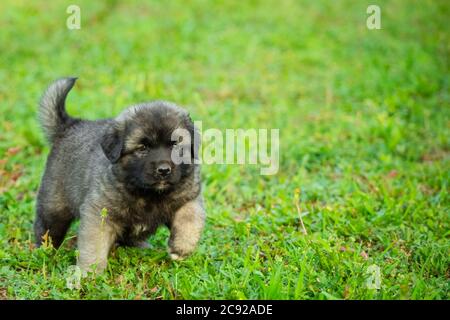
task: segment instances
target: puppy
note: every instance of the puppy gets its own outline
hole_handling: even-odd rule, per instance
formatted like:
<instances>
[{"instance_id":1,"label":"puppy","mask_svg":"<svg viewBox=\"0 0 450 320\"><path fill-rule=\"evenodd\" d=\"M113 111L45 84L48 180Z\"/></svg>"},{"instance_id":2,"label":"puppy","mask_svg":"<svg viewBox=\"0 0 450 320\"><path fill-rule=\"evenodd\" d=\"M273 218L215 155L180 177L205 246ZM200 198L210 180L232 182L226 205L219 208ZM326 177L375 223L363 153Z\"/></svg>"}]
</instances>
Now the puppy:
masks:
<instances>
[{"instance_id":1,"label":"puppy","mask_svg":"<svg viewBox=\"0 0 450 320\"><path fill-rule=\"evenodd\" d=\"M38 194L34 227L37 245L41 245L43 239L50 239L55 247L60 246L71 223L76 218L80 219L78 235L78 265L84 271L89 271L96 264L96 271L101 271L106 267L108 254L114 244L142 247L146 245L146 240L160 226L165 225L170 229L169 254L172 259L182 259L194 251L204 225L205 215L201 193L200 167L194 160L198 150L198 134L187 112L174 104L161 101L140 104L126 109L117 118L92 121L75 118L68 115L65 109L66 96L75 84L76 78L62 78L51 84L40 101L39 119L48 140L52 145ZM174 135L177 130L186 134ZM180 155L182 162L175 156Z\"/></svg>"}]
</instances>

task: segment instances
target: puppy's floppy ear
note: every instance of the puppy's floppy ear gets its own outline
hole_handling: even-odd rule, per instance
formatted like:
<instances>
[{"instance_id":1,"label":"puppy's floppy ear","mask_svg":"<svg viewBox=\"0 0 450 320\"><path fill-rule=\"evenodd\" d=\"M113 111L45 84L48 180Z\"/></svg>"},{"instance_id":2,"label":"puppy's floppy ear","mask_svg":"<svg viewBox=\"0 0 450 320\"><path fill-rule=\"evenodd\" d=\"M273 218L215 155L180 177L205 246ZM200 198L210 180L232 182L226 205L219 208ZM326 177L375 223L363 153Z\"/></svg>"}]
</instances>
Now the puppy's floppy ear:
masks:
<instances>
[{"instance_id":1,"label":"puppy's floppy ear","mask_svg":"<svg viewBox=\"0 0 450 320\"><path fill-rule=\"evenodd\" d=\"M116 163L120 158L122 154L124 143L124 129L120 128L116 126L112 126L107 129L102 138L101 142L101 146L104 153L111 163Z\"/></svg>"}]
</instances>

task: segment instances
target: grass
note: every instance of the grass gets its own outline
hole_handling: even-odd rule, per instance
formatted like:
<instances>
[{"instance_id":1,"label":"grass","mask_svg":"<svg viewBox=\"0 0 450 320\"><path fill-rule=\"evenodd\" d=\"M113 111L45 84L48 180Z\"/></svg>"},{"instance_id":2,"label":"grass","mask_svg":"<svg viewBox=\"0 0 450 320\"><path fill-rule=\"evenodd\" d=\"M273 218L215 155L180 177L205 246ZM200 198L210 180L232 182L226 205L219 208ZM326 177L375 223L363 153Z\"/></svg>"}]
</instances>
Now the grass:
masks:
<instances>
[{"instance_id":1,"label":"grass","mask_svg":"<svg viewBox=\"0 0 450 320\"><path fill-rule=\"evenodd\" d=\"M0 223L0 297L8 299L326 299L449 299L449 62L448 1L378 1L382 12L382 30L366 29L367 1L220 1L108 2L76 1L81 8L81 30L66 29L66 7L74 1L7 1L0 1ZM280 170L276 176L261 176L257 166L227 165L203 165L204 193L208 215L206 228L196 254L182 262L170 262L166 253L167 230L161 229L149 241L153 248L145 250L120 248L112 253L106 273L85 279L79 289L67 289L68 270L76 262L75 225L60 249L47 248L33 249L32 227L36 193L49 149L36 122L37 101L49 82L67 74L81 77L67 102L70 114L91 119L116 115L128 104L162 98L187 106L195 120L203 120L203 128L280 128ZM381 288L368 287L372 269L380 268ZM302 232L300 213L307 233Z\"/></svg>"}]
</instances>

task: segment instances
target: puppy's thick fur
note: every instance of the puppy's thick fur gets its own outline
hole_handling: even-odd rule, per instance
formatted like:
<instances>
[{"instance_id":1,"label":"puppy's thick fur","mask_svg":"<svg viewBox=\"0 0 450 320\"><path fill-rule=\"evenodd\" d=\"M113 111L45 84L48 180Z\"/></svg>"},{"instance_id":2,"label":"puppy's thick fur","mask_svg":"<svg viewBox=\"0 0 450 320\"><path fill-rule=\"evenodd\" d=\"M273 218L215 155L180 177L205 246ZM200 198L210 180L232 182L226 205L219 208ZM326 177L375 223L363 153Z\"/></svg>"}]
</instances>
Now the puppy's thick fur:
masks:
<instances>
[{"instance_id":1,"label":"puppy's thick fur","mask_svg":"<svg viewBox=\"0 0 450 320\"><path fill-rule=\"evenodd\" d=\"M47 234L56 248L60 245L72 221L76 218L81 218L78 234L79 266L86 271L95 264L98 272L106 268L108 252L114 244L141 246L146 244L145 240L161 225L165 225L170 229L169 252L172 259L180 259L191 253L195 248L204 225L205 214L201 195L200 168L195 162L175 164L170 154L177 146L171 135L175 129L186 129L192 138L197 133L187 112L174 104L160 101L136 105L125 110L117 118L93 121L78 119L69 116L65 109L66 96L74 85L76 78L63 78L52 83L43 96L40 104L39 119L46 135L52 146L37 198L36 218L34 226L37 245L41 244ZM193 138L190 142L192 161L197 147Z\"/></svg>"}]
</instances>

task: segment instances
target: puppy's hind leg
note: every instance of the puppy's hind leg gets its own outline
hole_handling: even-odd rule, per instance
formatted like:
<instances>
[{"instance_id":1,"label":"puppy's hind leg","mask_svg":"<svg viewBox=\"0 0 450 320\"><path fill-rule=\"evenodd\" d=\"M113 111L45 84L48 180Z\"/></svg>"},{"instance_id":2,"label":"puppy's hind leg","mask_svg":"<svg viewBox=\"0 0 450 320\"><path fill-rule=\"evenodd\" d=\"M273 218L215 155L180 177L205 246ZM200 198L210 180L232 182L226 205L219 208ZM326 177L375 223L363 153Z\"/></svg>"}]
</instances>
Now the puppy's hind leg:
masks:
<instances>
[{"instance_id":1,"label":"puppy's hind leg","mask_svg":"<svg viewBox=\"0 0 450 320\"><path fill-rule=\"evenodd\" d=\"M38 205L34 227L37 248L42 244L44 240L44 236L47 235L49 240L55 248L59 247L63 241L68 229L69 228L74 217L68 209L59 210Z\"/></svg>"}]
</instances>

